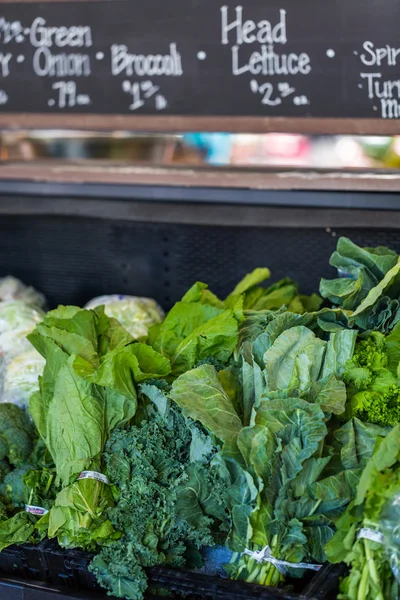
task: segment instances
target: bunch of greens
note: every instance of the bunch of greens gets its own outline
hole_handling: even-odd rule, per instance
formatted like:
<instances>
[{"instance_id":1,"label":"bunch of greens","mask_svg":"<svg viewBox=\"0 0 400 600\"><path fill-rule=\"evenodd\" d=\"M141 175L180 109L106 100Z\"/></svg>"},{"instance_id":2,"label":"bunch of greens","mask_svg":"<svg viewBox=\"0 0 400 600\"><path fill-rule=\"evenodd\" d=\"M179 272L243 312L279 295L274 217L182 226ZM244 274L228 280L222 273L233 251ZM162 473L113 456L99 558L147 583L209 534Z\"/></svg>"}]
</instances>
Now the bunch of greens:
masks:
<instances>
[{"instance_id":1,"label":"bunch of greens","mask_svg":"<svg viewBox=\"0 0 400 600\"><path fill-rule=\"evenodd\" d=\"M230 548L238 552L229 570L231 576L274 586L282 579L281 574L270 562L260 566L253 558L243 554L244 549L259 550L268 546L275 558L294 563L324 559L323 546L333 533L333 520L339 507L344 507L351 499L350 489L357 477L353 470L343 466L330 477L321 477L332 458L332 450L323 444L327 434L326 422L332 414L344 412L346 396L344 383L339 379L346 362L352 355L357 332L343 330L331 335L326 342L304 326L286 327L293 319L283 312L270 321L265 330L252 342L243 345L240 364L219 373L209 364L182 374L173 384L170 397L183 409L183 414L201 422L224 446L214 460L229 490L225 502L232 514L232 526L229 537ZM238 389L233 388L231 374L239 369ZM337 497L331 505L328 500L335 490Z\"/></svg>"},{"instance_id":2,"label":"bunch of greens","mask_svg":"<svg viewBox=\"0 0 400 600\"><path fill-rule=\"evenodd\" d=\"M0 407L0 550L14 543L23 543L29 540L36 541L41 538L46 529L45 520L39 523L37 518L24 510L26 504L39 506L48 509L51 505L54 498L54 473L51 469L51 462L47 464L48 458L41 445L37 440L35 429L27 414L14 404L2 403Z\"/></svg>"},{"instance_id":3,"label":"bunch of greens","mask_svg":"<svg viewBox=\"0 0 400 600\"><path fill-rule=\"evenodd\" d=\"M223 483L209 467L210 457L215 451L210 438L199 430L194 424L185 420L176 408L172 408L166 396L155 385L142 385L142 400L152 399L153 403L145 407L144 416L138 424L123 430L115 430L107 444L105 455L106 472L115 485L116 504L108 510L108 515L115 528L123 533L123 537L111 546L102 549L92 562L91 569L101 584L114 596L137 600L142 598L147 586L147 579L143 568L163 564L178 567L186 566L203 545L212 545L217 534L221 535L227 516L223 501L225 491Z\"/></svg>"},{"instance_id":4,"label":"bunch of greens","mask_svg":"<svg viewBox=\"0 0 400 600\"><path fill-rule=\"evenodd\" d=\"M350 567L350 574L341 581L339 599L344 600L397 600L399 593L399 583L392 571L389 558L381 539L382 533L382 522L385 518L385 509L388 502L399 496L400 490L400 425L396 425L386 437L378 437L375 452L365 467L357 488L354 492L354 498L344 514L336 523L337 531L326 547L327 558L333 563L346 562ZM392 524L387 536L393 536L393 529L398 527L398 521Z\"/></svg>"},{"instance_id":5,"label":"bunch of greens","mask_svg":"<svg viewBox=\"0 0 400 600\"><path fill-rule=\"evenodd\" d=\"M46 360L46 365L40 381L40 391L32 396L30 402L30 411L38 431L54 462L56 470L56 484L62 488L57 495L48 516L48 537L57 537L61 546L72 547L95 548L96 544L107 543L119 537L106 515L106 509L114 504L110 487L100 480L92 478L77 479L81 472L86 470L103 473L102 454L106 443L114 429L127 424L136 412L137 398L135 383L154 377L163 377L170 372L169 361L144 344L132 343L132 338L115 320L106 316L102 306L92 311L73 307L60 307L48 313L29 337L30 341Z\"/></svg>"},{"instance_id":6,"label":"bunch of greens","mask_svg":"<svg viewBox=\"0 0 400 600\"><path fill-rule=\"evenodd\" d=\"M393 426L400 421L400 391L398 369L400 354L400 324L397 324L390 335L386 336L378 332L374 331L360 339L357 343L352 360L348 362L344 375L344 380L347 384L348 404L346 412L348 416L356 416L366 422L375 423L386 426Z\"/></svg>"},{"instance_id":7,"label":"bunch of greens","mask_svg":"<svg viewBox=\"0 0 400 600\"><path fill-rule=\"evenodd\" d=\"M220 300L208 288L206 284L198 282L193 285L179 302L175 304L162 323L151 327L147 343L157 351L170 359L171 363L172 375L176 377L191 369L202 361L213 359L218 361L220 365L228 365L238 342L239 325L244 321L248 311L270 311L289 306L293 312L303 313L307 310L318 310L322 300L315 294L309 297L299 295L297 286L289 279L285 279L266 289L259 285L271 276L268 268L258 268L245 277L225 300Z\"/></svg>"},{"instance_id":8,"label":"bunch of greens","mask_svg":"<svg viewBox=\"0 0 400 600\"><path fill-rule=\"evenodd\" d=\"M321 279L320 292L323 298L327 298L335 305L339 306L347 313L349 325L354 326L362 330L376 330L385 333L390 332L400 319L400 257L394 252L385 247L369 248L361 248L346 238L340 238L337 245L337 249L331 256L330 263L333 267L337 268L341 277L331 280Z\"/></svg>"}]
</instances>

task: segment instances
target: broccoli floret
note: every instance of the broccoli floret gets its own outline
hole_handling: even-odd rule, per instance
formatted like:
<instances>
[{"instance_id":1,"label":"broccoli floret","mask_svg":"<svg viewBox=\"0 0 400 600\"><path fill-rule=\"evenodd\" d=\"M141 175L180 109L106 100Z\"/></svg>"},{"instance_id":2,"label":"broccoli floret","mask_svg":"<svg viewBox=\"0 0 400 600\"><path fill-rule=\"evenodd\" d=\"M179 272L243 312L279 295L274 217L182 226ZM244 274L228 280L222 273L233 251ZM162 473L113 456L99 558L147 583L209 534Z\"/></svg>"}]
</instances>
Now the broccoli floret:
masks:
<instances>
[{"instance_id":1,"label":"broccoli floret","mask_svg":"<svg viewBox=\"0 0 400 600\"><path fill-rule=\"evenodd\" d=\"M3 482L0 486L0 494L4 499L7 505L14 507L23 507L27 499L27 495L28 491L24 479L27 472L32 469L32 465L24 465L9 472L4 478Z\"/></svg>"},{"instance_id":2,"label":"broccoli floret","mask_svg":"<svg viewBox=\"0 0 400 600\"><path fill-rule=\"evenodd\" d=\"M0 460L7 458L11 465L18 466L27 461L33 449L33 445L35 437L35 429L27 414L16 405L9 403L0 403Z\"/></svg>"},{"instance_id":3,"label":"broccoli floret","mask_svg":"<svg viewBox=\"0 0 400 600\"><path fill-rule=\"evenodd\" d=\"M0 462L0 484L2 483L5 477L9 472L10 471L10 467L7 461L3 460L1 461Z\"/></svg>"}]
</instances>

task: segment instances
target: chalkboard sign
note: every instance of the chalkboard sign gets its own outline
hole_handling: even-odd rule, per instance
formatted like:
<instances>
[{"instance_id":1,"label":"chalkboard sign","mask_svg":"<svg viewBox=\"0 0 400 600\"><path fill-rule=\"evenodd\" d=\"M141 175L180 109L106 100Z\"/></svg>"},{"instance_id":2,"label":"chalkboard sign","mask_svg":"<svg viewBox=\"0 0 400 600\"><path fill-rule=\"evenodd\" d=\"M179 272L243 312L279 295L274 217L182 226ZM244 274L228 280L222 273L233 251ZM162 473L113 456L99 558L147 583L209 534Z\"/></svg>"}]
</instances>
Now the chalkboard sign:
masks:
<instances>
[{"instance_id":1,"label":"chalkboard sign","mask_svg":"<svg viewBox=\"0 0 400 600\"><path fill-rule=\"evenodd\" d=\"M293 128L296 119L305 128L323 120L330 123L328 129L400 132L400 0L247 0L241 4L236 0L83 0L33 2L20 2L0 1L0 125L35 124L41 125L114 127L117 122L135 128L152 123L151 128L181 126L186 130L203 123L214 129L242 129L251 123L254 130Z\"/></svg>"}]
</instances>

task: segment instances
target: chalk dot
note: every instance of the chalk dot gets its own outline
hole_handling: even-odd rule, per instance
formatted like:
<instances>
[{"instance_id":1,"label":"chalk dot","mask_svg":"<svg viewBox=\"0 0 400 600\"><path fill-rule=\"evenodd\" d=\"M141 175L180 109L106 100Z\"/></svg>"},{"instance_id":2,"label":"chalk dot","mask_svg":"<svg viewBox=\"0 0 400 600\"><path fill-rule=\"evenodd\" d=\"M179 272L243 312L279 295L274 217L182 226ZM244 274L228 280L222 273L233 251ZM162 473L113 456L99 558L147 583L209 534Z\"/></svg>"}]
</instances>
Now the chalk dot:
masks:
<instances>
[{"instance_id":1,"label":"chalk dot","mask_svg":"<svg viewBox=\"0 0 400 600\"><path fill-rule=\"evenodd\" d=\"M25 58L24 55L19 55L17 58L17 62L20 63L24 62Z\"/></svg>"},{"instance_id":2,"label":"chalk dot","mask_svg":"<svg viewBox=\"0 0 400 600\"><path fill-rule=\"evenodd\" d=\"M130 81L124 81L122 85L123 89L123 91L131 93L131 85Z\"/></svg>"},{"instance_id":3,"label":"chalk dot","mask_svg":"<svg viewBox=\"0 0 400 600\"><path fill-rule=\"evenodd\" d=\"M256 80L251 80L250 85L251 90L253 93L257 93L259 90L258 84Z\"/></svg>"},{"instance_id":4,"label":"chalk dot","mask_svg":"<svg viewBox=\"0 0 400 600\"><path fill-rule=\"evenodd\" d=\"M378 110L378 107L377 106L373 106L373 110L376 111Z\"/></svg>"},{"instance_id":5,"label":"chalk dot","mask_svg":"<svg viewBox=\"0 0 400 600\"><path fill-rule=\"evenodd\" d=\"M28 28L24 29L24 33L25 35L29 35L30 34L30 30L31 29Z\"/></svg>"},{"instance_id":6,"label":"chalk dot","mask_svg":"<svg viewBox=\"0 0 400 600\"><path fill-rule=\"evenodd\" d=\"M97 52L96 55L96 59L98 60L102 60L104 57L104 53L102 52Z\"/></svg>"},{"instance_id":7,"label":"chalk dot","mask_svg":"<svg viewBox=\"0 0 400 600\"><path fill-rule=\"evenodd\" d=\"M357 56L358 55L358 51L354 51L353 54Z\"/></svg>"},{"instance_id":8,"label":"chalk dot","mask_svg":"<svg viewBox=\"0 0 400 600\"><path fill-rule=\"evenodd\" d=\"M17 35L16 38L17 43L21 43L25 41L25 39L23 35Z\"/></svg>"},{"instance_id":9,"label":"chalk dot","mask_svg":"<svg viewBox=\"0 0 400 600\"><path fill-rule=\"evenodd\" d=\"M53 105L54 107L55 103L54 99L50 99L48 102L48 106L52 107Z\"/></svg>"},{"instance_id":10,"label":"chalk dot","mask_svg":"<svg viewBox=\"0 0 400 600\"><path fill-rule=\"evenodd\" d=\"M204 51L199 51L197 54L197 58L200 60L205 60L207 56L206 52Z\"/></svg>"},{"instance_id":11,"label":"chalk dot","mask_svg":"<svg viewBox=\"0 0 400 600\"><path fill-rule=\"evenodd\" d=\"M329 49L326 51L326 55L330 58L334 58L336 55L335 51L333 49Z\"/></svg>"},{"instance_id":12,"label":"chalk dot","mask_svg":"<svg viewBox=\"0 0 400 600\"><path fill-rule=\"evenodd\" d=\"M359 85L358 83L358 88L362 89L363 87L361 83Z\"/></svg>"}]
</instances>

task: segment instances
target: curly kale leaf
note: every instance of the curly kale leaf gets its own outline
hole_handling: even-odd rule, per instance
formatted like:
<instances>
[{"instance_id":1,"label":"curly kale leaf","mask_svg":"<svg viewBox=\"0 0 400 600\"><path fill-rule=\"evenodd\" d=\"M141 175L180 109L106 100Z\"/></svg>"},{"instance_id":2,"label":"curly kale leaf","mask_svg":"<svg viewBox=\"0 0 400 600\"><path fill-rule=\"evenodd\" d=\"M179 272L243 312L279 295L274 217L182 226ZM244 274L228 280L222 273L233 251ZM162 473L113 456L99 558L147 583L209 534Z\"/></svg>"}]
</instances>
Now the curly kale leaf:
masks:
<instances>
[{"instance_id":1,"label":"curly kale leaf","mask_svg":"<svg viewBox=\"0 0 400 600\"><path fill-rule=\"evenodd\" d=\"M217 372L218 372L224 369L225 367L224 363L223 363L217 359L212 357L209 357L199 361L195 364L194 368L196 368L203 365L209 365L214 366Z\"/></svg>"},{"instance_id":2,"label":"curly kale leaf","mask_svg":"<svg viewBox=\"0 0 400 600\"><path fill-rule=\"evenodd\" d=\"M225 517L221 508L223 490L216 478L208 475L207 467L201 462L191 463L191 447L194 424L186 422L182 415L171 408L167 420L157 414L152 416L151 420L143 420L139 426L133 426L126 430L115 430L106 447L105 458L108 476L115 485L116 505L108 510L108 516L115 528L123 533L123 537L115 544L102 550L92 563L91 568L100 583L116 596L138 600L142 598L146 585L146 576L143 568L163 564L179 567L186 565L186 552L189 546L201 547L205 543L212 543L215 516ZM195 476L200 485L193 498L191 483ZM194 499L198 522L188 512ZM218 509L212 509L214 497ZM188 471L190 465L195 465L196 469Z\"/></svg>"}]
</instances>

